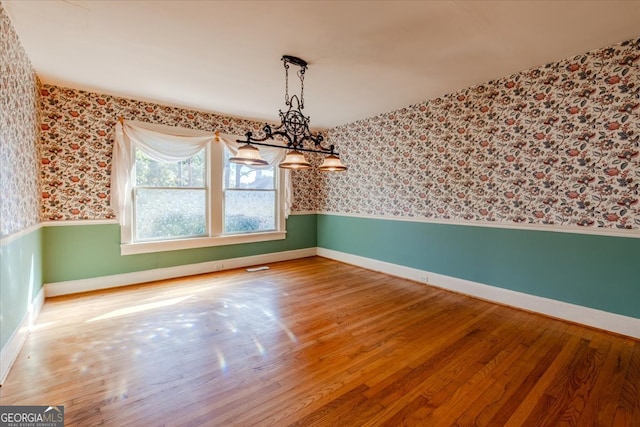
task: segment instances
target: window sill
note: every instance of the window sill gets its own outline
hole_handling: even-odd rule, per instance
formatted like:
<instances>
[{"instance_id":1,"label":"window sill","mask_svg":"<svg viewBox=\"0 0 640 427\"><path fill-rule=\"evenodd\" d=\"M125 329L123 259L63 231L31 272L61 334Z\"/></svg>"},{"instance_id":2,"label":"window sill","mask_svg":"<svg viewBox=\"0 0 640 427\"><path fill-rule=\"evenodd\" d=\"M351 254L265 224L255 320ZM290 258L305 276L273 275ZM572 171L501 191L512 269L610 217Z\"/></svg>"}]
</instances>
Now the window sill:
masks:
<instances>
[{"instance_id":1,"label":"window sill","mask_svg":"<svg viewBox=\"0 0 640 427\"><path fill-rule=\"evenodd\" d=\"M286 231L273 231L275 232L256 233L237 235L229 235L214 237L204 237L165 241L160 241L133 243L125 243L121 244L121 255L130 255L148 253L169 251L219 246L260 242L278 240L282 240L286 238Z\"/></svg>"}]
</instances>

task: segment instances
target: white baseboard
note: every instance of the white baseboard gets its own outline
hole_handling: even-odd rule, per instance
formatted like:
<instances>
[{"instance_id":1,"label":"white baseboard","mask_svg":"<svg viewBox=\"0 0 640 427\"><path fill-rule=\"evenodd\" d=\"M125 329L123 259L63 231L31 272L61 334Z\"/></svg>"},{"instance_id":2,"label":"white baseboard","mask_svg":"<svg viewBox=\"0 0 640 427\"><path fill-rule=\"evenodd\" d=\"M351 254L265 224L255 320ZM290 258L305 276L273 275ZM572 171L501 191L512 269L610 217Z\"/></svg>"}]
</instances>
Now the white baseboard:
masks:
<instances>
[{"instance_id":1,"label":"white baseboard","mask_svg":"<svg viewBox=\"0 0 640 427\"><path fill-rule=\"evenodd\" d=\"M542 297L532 295L475 282L368 258L323 248L317 248L317 255L376 271L428 284L436 287L527 310L585 325L640 339L640 319L617 314Z\"/></svg>"},{"instance_id":2,"label":"white baseboard","mask_svg":"<svg viewBox=\"0 0 640 427\"><path fill-rule=\"evenodd\" d=\"M43 286L33 300L29 304L26 312L18 326L13 332L6 344L0 351L0 385L2 385L8 374L11 367L15 361L22 348L31 328L35 322L43 306L45 298L45 292Z\"/></svg>"},{"instance_id":3,"label":"white baseboard","mask_svg":"<svg viewBox=\"0 0 640 427\"><path fill-rule=\"evenodd\" d=\"M153 281L187 276L244 267L308 257L316 255L316 247L309 248L221 260L178 266L99 277L51 283L44 284L45 297L51 297L123 286Z\"/></svg>"}]
</instances>

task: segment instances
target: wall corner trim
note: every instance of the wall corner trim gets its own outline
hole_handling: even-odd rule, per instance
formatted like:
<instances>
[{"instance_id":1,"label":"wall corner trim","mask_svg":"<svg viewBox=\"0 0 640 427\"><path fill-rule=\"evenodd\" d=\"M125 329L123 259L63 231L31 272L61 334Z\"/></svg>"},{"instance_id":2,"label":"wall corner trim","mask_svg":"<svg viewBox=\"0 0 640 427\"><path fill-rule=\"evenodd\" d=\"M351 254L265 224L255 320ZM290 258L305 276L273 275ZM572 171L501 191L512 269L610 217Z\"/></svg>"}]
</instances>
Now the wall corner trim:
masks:
<instances>
[{"instance_id":1,"label":"wall corner trim","mask_svg":"<svg viewBox=\"0 0 640 427\"><path fill-rule=\"evenodd\" d=\"M432 286L525 310L576 323L635 338L640 340L640 319L542 297L532 295L475 282L395 264L323 248L318 248L317 255L349 264L395 276L421 282L421 278L428 277L428 284Z\"/></svg>"},{"instance_id":2,"label":"wall corner trim","mask_svg":"<svg viewBox=\"0 0 640 427\"><path fill-rule=\"evenodd\" d=\"M118 287L154 281L207 273L245 267L262 264L315 256L317 251L316 247L308 248L227 259L170 267L90 278L50 283L44 285L45 294L46 298Z\"/></svg>"},{"instance_id":3,"label":"wall corner trim","mask_svg":"<svg viewBox=\"0 0 640 427\"><path fill-rule=\"evenodd\" d=\"M315 215L319 213L318 211L305 210L301 210L299 211L292 211L290 214L290 216L303 215Z\"/></svg>"},{"instance_id":4,"label":"wall corner trim","mask_svg":"<svg viewBox=\"0 0 640 427\"><path fill-rule=\"evenodd\" d=\"M41 287L39 292L29 304L26 312L16 329L14 330L6 344L0 351L0 385L3 384L13 364L17 358L26 340L31 328L34 324L43 306L45 298L45 292L44 287Z\"/></svg>"},{"instance_id":5,"label":"wall corner trim","mask_svg":"<svg viewBox=\"0 0 640 427\"><path fill-rule=\"evenodd\" d=\"M43 227L71 226L97 225L112 224L120 224L116 219L88 219L86 220L57 220L55 221L49 220L41 222Z\"/></svg>"}]
</instances>

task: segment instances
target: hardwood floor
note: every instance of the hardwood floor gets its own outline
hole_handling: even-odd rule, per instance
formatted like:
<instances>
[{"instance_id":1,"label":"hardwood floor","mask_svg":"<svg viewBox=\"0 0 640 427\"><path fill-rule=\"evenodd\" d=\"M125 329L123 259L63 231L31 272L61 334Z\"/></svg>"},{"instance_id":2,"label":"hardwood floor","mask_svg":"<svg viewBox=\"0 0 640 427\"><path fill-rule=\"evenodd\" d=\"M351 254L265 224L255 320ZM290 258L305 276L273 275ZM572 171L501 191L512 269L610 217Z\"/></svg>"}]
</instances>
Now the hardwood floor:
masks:
<instances>
[{"instance_id":1,"label":"hardwood floor","mask_svg":"<svg viewBox=\"0 0 640 427\"><path fill-rule=\"evenodd\" d=\"M0 392L1 405L65 405L66 425L151 426L212 425L422 426L475 425L498 426L640 426L640 341L626 338L428 287L417 283L316 257L270 265L270 270L255 272L236 270L47 300L37 323Z\"/></svg>"}]
</instances>

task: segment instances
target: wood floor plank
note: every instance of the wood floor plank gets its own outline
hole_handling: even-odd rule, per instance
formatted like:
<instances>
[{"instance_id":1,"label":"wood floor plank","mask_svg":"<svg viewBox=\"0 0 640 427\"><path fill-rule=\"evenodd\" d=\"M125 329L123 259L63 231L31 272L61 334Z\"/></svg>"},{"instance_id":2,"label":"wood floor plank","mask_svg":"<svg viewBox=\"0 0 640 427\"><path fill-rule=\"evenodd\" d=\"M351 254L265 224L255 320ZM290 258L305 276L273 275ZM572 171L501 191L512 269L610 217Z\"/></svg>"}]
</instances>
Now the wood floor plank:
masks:
<instances>
[{"instance_id":1,"label":"wood floor plank","mask_svg":"<svg viewBox=\"0 0 640 427\"><path fill-rule=\"evenodd\" d=\"M617 408L618 401L624 385L626 374L633 351L633 347L628 345L623 345L613 342L609 354L608 361L606 362L601 374L602 381L602 385L596 385L596 390L600 390L600 397L598 401L593 403L591 407L582 415L587 423L595 418L597 425L613 425L613 421Z\"/></svg>"},{"instance_id":2,"label":"wood floor plank","mask_svg":"<svg viewBox=\"0 0 640 427\"><path fill-rule=\"evenodd\" d=\"M470 382L473 387L473 393L467 394L466 399L456 406L449 405L443 406L441 411L434 411L434 420L441 424L474 425L501 425L495 419L499 417L500 412L504 411L510 414L517 403L521 402L521 396L516 396L519 392L526 393L527 388L527 379L536 378L549 367L550 361L561 350L561 345L554 341L551 334L545 334L546 328L542 327L537 329L533 326L527 327L536 338L520 334L515 342L519 346L498 365L494 364L488 374L480 376L476 382Z\"/></svg>"},{"instance_id":3,"label":"wood floor plank","mask_svg":"<svg viewBox=\"0 0 640 427\"><path fill-rule=\"evenodd\" d=\"M251 273L241 269L49 299L0 391L0 405L65 405L66 426L164 425L168 426L287 425L301 426L560 425L639 426L640 422L640 341L498 305L319 257L271 264L270 269Z\"/></svg>"},{"instance_id":4,"label":"wood floor plank","mask_svg":"<svg viewBox=\"0 0 640 427\"><path fill-rule=\"evenodd\" d=\"M568 334L564 334L557 338L561 349L544 368L542 375L536 379L533 385L523 400L517 403L517 407L512 412L507 424L512 425L526 425L526 420L535 417L539 417L543 418L549 416L544 405L553 403L546 393L547 389L557 382L556 377L565 375L564 372L568 365L574 361L575 355L582 341L580 335Z\"/></svg>"},{"instance_id":5,"label":"wood floor plank","mask_svg":"<svg viewBox=\"0 0 640 427\"><path fill-rule=\"evenodd\" d=\"M625 380L621 390L612 425L616 426L633 425L633 423L640 425L640 343L635 343L633 352L627 370Z\"/></svg>"}]
</instances>

